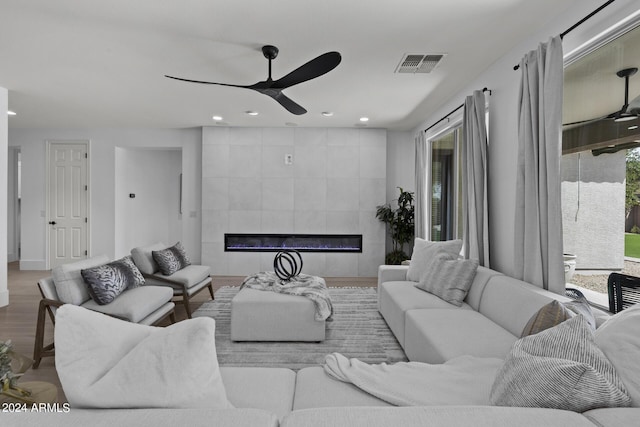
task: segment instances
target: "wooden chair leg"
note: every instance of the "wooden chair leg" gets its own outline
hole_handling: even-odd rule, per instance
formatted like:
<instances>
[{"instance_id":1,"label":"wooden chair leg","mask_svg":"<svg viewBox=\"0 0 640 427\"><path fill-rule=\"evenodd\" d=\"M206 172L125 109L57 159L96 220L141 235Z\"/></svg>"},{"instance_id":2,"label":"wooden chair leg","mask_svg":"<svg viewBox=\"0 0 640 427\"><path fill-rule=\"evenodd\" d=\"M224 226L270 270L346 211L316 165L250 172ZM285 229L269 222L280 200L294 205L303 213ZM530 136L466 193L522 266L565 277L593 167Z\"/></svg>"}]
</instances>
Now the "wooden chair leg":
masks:
<instances>
[{"instance_id":1,"label":"wooden chair leg","mask_svg":"<svg viewBox=\"0 0 640 427\"><path fill-rule=\"evenodd\" d=\"M190 305L190 301L189 296L187 292L185 292L183 296L183 305L184 305L188 320L192 318L192 314Z\"/></svg>"},{"instance_id":2,"label":"wooden chair leg","mask_svg":"<svg viewBox=\"0 0 640 427\"><path fill-rule=\"evenodd\" d=\"M212 283L211 281L208 285L208 287L212 300L216 300L215 299Z\"/></svg>"},{"instance_id":3,"label":"wooden chair leg","mask_svg":"<svg viewBox=\"0 0 640 427\"><path fill-rule=\"evenodd\" d=\"M174 323L175 325L176 321L175 311L172 311L169 316L170 321L173 325Z\"/></svg>"},{"instance_id":4,"label":"wooden chair leg","mask_svg":"<svg viewBox=\"0 0 640 427\"><path fill-rule=\"evenodd\" d=\"M46 312L47 308L44 301L40 301L38 312L36 332L34 348L34 359L33 368L37 369L41 361L44 349L44 338L45 328Z\"/></svg>"}]
</instances>

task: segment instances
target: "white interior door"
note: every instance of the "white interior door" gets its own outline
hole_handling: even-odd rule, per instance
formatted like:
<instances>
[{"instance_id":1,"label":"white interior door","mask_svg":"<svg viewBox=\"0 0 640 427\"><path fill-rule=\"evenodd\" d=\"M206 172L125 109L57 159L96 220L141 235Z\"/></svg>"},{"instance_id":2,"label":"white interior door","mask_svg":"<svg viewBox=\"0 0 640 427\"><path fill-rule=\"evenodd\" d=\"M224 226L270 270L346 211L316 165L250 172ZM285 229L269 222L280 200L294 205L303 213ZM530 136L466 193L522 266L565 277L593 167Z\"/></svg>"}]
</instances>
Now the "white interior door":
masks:
<instances>
[{"instance_id":1,"label":"white interior door","mask_svg":"<svg viewBox=\"0 0 640 427\"><path fill-rule=\"evenodd\" d=\"M49 142L49 222L49 264L50 268L63 264L86 258L88 254L88 180L87 176L88 150L88 142L75 143Z\"/></svg>"}]
</instances>

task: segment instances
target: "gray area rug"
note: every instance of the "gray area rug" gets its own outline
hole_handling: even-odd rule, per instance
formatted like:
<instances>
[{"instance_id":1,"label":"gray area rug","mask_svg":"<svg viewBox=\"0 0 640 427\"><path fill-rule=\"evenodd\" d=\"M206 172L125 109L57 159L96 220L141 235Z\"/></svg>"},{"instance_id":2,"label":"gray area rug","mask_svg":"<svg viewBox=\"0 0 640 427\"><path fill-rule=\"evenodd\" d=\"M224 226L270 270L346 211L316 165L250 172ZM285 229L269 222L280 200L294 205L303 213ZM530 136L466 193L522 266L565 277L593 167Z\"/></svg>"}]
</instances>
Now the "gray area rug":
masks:
<instances>
[{"instance_id":1,"label":"gray area rug","mask_svg":"<svg viewBox=\"0 0 640 427\"><path fill-rule=\"evenodd\" d=\"M193 317L213 317L216 321L216 347L219 365L226 366L282 367L297 370L305 367L322 365L326 355L335 352L373 364L385 362L391 363L408 360L401 347L377 309L377 288L329 288L334 310L333 321L326 322L326 340L320 343L294 342L231 342L230 337L230 302L240 287L222 287L215 294L215 300L206 302L194 312Z\"/></svg>"}]
</instances>

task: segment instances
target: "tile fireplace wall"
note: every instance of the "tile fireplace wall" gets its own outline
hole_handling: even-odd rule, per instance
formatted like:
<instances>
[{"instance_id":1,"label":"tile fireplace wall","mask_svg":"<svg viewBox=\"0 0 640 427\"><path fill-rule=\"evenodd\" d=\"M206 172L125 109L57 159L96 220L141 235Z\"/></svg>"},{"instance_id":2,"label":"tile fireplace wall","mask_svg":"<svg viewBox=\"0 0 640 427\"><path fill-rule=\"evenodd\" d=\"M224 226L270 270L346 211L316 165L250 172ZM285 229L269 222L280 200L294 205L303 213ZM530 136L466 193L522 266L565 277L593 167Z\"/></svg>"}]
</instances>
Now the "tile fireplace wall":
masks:
<instances>
[{"instance_id":1,"label":"tile fireplace wall","mask_svg":"<svg viewBox=\"0 0 640 427\"><path fill-rule=\"evenodd\" d=\"M274 233L363 234L363 253L303 253L304 273L333 277L377 276L377 267L384 262L385 244L385 228L375 217L376 206L386 202L386 131L376 129L292 128L254 128L208 127L203 129L202 166L202 263L211 266L214 275L247 275L258 271L271 270L275 253L224 252L224 233ZM286 155L292 155L293 164L285 164Z\"/></svg>"}]
</instances>

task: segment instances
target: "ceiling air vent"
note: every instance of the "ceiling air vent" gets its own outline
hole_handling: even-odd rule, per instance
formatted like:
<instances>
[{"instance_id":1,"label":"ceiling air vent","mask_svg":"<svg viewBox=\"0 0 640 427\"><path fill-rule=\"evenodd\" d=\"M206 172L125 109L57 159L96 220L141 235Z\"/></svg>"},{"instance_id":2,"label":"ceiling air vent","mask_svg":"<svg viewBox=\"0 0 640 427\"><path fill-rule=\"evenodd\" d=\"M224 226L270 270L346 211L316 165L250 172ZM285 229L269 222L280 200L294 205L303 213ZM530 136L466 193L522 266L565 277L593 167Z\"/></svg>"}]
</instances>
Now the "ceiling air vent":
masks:
<instances>
[{"instance_id":1,"label":"ceiling air vent","mask_svg":"<svg viewBox=\"0 0 640 427\"><path fill-rule=\"evenodd\" d=\"M430 54L426 55L418 54L405 54L399 64L395 71L397 73L430 73L435 68L445 55L443 54Z\"/></svg>"}]
</instances>

